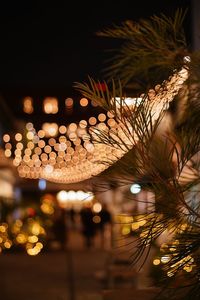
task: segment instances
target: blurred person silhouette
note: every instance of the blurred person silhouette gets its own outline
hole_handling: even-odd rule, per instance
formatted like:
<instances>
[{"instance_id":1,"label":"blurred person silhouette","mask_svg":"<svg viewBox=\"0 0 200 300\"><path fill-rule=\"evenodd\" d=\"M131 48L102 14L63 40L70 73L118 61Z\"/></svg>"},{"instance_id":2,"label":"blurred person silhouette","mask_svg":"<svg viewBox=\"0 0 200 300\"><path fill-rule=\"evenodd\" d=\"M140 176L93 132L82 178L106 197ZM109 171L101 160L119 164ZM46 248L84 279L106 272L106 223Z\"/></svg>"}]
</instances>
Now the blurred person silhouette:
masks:
<instances>
[{"instance_id":1,"label":"blurred person silhouette","mask_svg":"<svg viewBox=\"0 0 200 300\"><path fill-rule=\"evenodd\" d=\"M101 244L102 248L106 247L105 246L105 239L107 238L107 234L108 232L110 238L111 236L111 227L112 219L110 211L108 209L107 205L104 203L102 203L102 208L98 214L98 215L100 218L99 223L97 225L99 232L100 230Z\"/></svg>"},{"instance_id":2,"label":"blurred person silhouette","mask_svg":"<svg viewBox=\"0 0 200 300\"><path fill-rule=\"evenodd\" d=\"M89 203L85 203L80 211L80 217L82 228L82 233L85 240L85 246L88 248L92 247L94 244L94 239L96 231L96 227L94 222L93 219L94 215L92 210L91 208L91 204Z\"/></svg>"},{"instance_id":3,"label":"blurred person silhouette","mask_svg":"<svg viewBox=\"0 0 200 300\"><path fill-rule=\"evenodd\" d=\"M68 212L70 221L70 226L73 228L75 228L76 219L75 216L76 218L76 213L73 207L71 207Z\"/></svg>"},{"instance_id":4,"label":"blurred person silhouette","mask_svg":"<svg viewBox=\"0 0 200 300\"><path fill-rule=\"evenodd\" d=\"M64 208L62 208L58 207L55 211L53 227L54 237L57 242L59 242L61 249L64 250L66 249L67 238L67 234L66 217L66 212Z\"/></svg>"}]
</instances>

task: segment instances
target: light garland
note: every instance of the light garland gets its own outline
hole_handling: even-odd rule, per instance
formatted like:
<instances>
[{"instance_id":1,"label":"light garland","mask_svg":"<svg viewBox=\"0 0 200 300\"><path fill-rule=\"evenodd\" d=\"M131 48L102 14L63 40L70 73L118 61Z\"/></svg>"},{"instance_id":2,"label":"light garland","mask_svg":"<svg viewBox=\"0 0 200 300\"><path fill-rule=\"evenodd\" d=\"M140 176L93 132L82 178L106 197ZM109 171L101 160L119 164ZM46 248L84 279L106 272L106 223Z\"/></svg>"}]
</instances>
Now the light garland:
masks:
<instances>
[{"instance_id":1,"label":"light garland","mask_svg":"<svg viewBox=\"0 0 200 300\"><path fill-rule=\"evenodd\" d=\"M66 183L71 183L83 181L99 174L123 156L137 142L138 138L134 131L130 137L130 133L124 126L124 124L117 123L114 118L110 117L106 123L103 115L98 117L100 121L97 125L93 116L89 120L89 125L84 119L78 124L72 123L67 126L54 124L54 127L48 127L46 123L43 130L36 131L32 123L28 123L26 127L27 131L25 140L20 132L15 135L15 146L13 147L10 141L10 136L6 133L3 138L5 145L5 156L9 157L14 156L13 163L17 169L20 177L33 179L42 178L53 182ZM150 90L145 101L150 101L150 112L154 124L163 109L167 109L169 104L182 86L188 76L188 70L183 67L180 71L176 73L167 81L163 83L162 88L159 84L154 90ZM130 111L134 111L140 103L141 97L138 102L135 98L128 98L128 103L125 98L119 101L115 99L118 106L120 101L129 107ZM107 136L112 138L117 143L111 146L98 141L98 133L103 131ZM117 142L124 140L121 146ZM93 142L94 138L97 142Z\"/></svg>"},{"instance_id":2,"label":"light garland","mask_svg":"<svg viewBox=\"0 0 200 300\"><path fill-rule=\"evenodd\" d=\"M8 135L4 135L5 147L5 154L8 156L14 155L13 163L17 168L20 177L36 179L39 178L43 178L53 182L68 183L76 182L85 180L100 173L108 167L108 162L119 159L123 155L122 151L116 149L106 145L93 143L86 124L81 127L74 123L71 123L66 129L66 133L56 137L47 138L43 130L36 131L32 123L28 123L26 136L28 140L26 144L22 143L22 134L15 135L15 148L13 149ZM96 126L99 128L105 128L109 131L112 127L111 123L109 128L105 123L100 123ZM115 123L113 119L113 126Z\"/></svg>"}]
</instances>

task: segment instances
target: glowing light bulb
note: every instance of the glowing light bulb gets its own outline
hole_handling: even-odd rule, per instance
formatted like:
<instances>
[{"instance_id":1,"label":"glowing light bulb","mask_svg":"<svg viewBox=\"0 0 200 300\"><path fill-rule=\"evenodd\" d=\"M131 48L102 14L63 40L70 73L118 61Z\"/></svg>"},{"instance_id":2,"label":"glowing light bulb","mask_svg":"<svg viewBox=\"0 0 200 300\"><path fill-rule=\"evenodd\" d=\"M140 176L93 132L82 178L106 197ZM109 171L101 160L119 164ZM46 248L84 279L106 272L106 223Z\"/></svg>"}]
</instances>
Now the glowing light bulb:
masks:
<instances>
[{"instance_id":1,"label":"glowing light bulb","mask_svg":"<svg viewBox=\"0 0 200 300\"><path fill-rule=\"evenodd\" d=\"M132 194L138 194L141 190L141 186L138 184L133 184L132 186L131 184L130 190Z\"/></svg>"}]
</instances>

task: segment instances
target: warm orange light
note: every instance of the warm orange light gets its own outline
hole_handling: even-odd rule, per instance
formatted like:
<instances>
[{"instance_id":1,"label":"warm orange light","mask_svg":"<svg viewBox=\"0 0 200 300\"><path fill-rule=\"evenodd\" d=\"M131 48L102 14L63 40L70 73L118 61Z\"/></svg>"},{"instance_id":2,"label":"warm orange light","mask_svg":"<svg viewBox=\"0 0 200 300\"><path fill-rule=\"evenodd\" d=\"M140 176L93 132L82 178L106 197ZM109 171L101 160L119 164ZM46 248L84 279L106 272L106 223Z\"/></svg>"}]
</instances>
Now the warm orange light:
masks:
<instances>
[{"instance_id":1,"label":"warm orange light","mask_svg":"<svg viewBox=\"0 0 200 300\"><path fill-rule=\"evenodd\" d=\"M58 125L55 123L44 123L42 126L43 131L44 129L45 135L46 137L50 137L50 136L52 137L57 135L58 131Z\"/></svg>"},{"instance_id":2,"label":"warm orange light","mask_svg":"<svg viewBox=\"0 0 200 300\"><path fill-rule=\"evenodd\" d=\"M10 141L10 136L7 134L6 133L3 137L3 141L6 143Z\"/></svg>"},{"instance_id":3,"label":"warm orange light","mask_svg":"<svg viewBox=\"0 0 200 300\"><path fill-rule=\"evenodd\" d=\"M87 126L87 121L85 120L81 120L79 123L80 128L86 128Z\"/></svg>"},{"instance_id":4,"label":"warm orange light","mask_svg":"<svg viewBox=\"0 0 200 300\"><path fill-rule=\"evenodd\" d=\"M91 103L93 107L97 107L99 105L94 101L92 99Z\"/></svg>"},{"instance_id":5,"label":"warm orange light","mask_svg":"<svg viewBox=\"0 0 200 300\"><path fill-rule=\"evenodd\" d=\"M73 107L73 99L71 98L67 98L65 101L65 105L67 109L69 109Z\"/></svg>"},{"instance_id":6,"label":"warm orange light","mask_svg":"<svg viewBox=\"0 0 200 300\"><path fill-rule=\"evenodd\" d=\"M30 122L26 124L26 129L29 131L33 129L33 124Z\"/></svg>"},{"instance_id":7,"label":"warm orange light","mask_svg":"<svg viewBox=\"0 0 200 300\"><path fill-rule=\"evenodd\" d=\"M100 122L104 122L106 119L106 115L102 113L98 115L98 119Z\"/></svg>"},{"instance_id":8,"label":"warm orange light","mask_svg":"<svg viewBox=\"0 0 200 300\"><path fill-rule=\"evenodd\" d=\"M81 98L80 100L80 104L82 107L86 107L88 104L88 100L85 98Z\"/></svg>"},{"instance_id":9,"label":"warm orange light","mask_svg":"<svg viewBox=\"0 0 200 300\"><path fill-rule=\"evenodd\" d=\"M62 125L59 127L59 131L61 134L65 134L67 130L66 126Z\"/></svg>"},{"instance_id":10,"label":"warm orange light","mask_svg":"<svg viewBox=\"0 0 200 300\"><path fill-rule=\"evenodd\" d=\"M6 157L10 157L12 153L11 154L11 150L7 149L6 148L5 152L4 152Z\"/></svg>"},{"instance_id":11,"label":"warm orange light","mask_svg":"<svg viewBox=\"0 0 200 300\"><path fill-rule=\"evenodd\" d=\"M97 119L94 117L90 117L89 120L89 124L93 126L97 123Z\"/></svg>"},{"instance_id":12,"label":"warm orange light","mask_svg":"<svg viewBox=\"0 0 200 300\"><path fill-rule=\"evenodd\" d=\"M71 132L75 132L77 128L77 124L75 123L70 123L69 127L68 128L69 131Z\"/></svg>"},{"instance_id":13,"label":"warm orange light","mask_svg":"<svg viewBox=\"0 0 200 300\"><path fill-rule=\"evenodd\" d=\"M15 140L17 141L21 141L22 139L22 134L18 133L16 134L15 135Z\"/></svg>"},{"instance_id":14,"label":"warm orange light","mask_svg":"<svg viewBox=\"0 0 200 300\"><path fill-rule=\"evenodd\" d=\"M32 140L34 136L33 132L30 131L26 134L27 138L27 139Z\"/></svg>"}]
</instances>

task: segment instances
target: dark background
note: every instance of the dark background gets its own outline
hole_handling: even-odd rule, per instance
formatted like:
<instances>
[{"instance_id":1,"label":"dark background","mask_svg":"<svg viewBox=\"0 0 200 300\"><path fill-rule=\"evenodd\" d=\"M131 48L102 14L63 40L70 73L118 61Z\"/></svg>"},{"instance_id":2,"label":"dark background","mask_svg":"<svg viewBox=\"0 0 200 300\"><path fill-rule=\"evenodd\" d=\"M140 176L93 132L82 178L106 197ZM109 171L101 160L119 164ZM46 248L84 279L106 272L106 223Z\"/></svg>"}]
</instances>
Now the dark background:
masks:
<instances>
[{"instance_id":1,"label":"dark background","mask_svg":"<svg viewBox=\"0 0 200 300\"><path fill-rule=\"evenodd\" d=\"M171 16L178 7L188 8L188 12L186 22L186 31L190 39L190 12L191 8L190 0L166 0L110 1L106 1L51 1L46 2L44 1L5 1L1 3L0 12L0 36L1 40L0 53L0 92L4 97L22 94L27 95L32 93L51 94L63 93L66 94L73 89L73 82L87 80L88 74L96 79L103 79L102 70L105 66L105 61L108 56L107 50L117 46L117 43L105 38L97 37L95 33L99 30L109 27L113 24L119 24L126 19L137 20L142 17L147 17L162 12ZM11 96L9 101L13 101Z\"/></svg>"}]
</instances>

